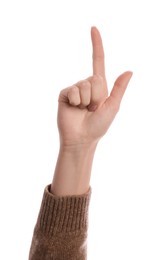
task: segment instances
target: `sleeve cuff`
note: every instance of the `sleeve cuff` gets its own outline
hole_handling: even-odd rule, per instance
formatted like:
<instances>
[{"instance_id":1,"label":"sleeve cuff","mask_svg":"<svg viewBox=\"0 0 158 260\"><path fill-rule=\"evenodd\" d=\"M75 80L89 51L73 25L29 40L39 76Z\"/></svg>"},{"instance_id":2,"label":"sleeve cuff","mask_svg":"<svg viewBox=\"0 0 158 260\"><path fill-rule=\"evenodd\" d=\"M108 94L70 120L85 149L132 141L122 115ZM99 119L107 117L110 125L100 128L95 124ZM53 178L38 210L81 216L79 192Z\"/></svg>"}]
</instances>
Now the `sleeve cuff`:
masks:
<instances>
[{"instance_id":1,"label":"sleeve cuff","mask_svg":"<svg viewBox=\"0 0 158 260\"><path fill-rule=\"evenodd\" d=\"M76 232L86 231L88 227L88 214L89 206L92 190L91 185L87 192L81 195L75 195L59 196L55 195L50 192L50 184L45 188L40 209L35 229L39 231L48 236L53 236L57 234L63 233Z\"/></svg>"}]
</instances>

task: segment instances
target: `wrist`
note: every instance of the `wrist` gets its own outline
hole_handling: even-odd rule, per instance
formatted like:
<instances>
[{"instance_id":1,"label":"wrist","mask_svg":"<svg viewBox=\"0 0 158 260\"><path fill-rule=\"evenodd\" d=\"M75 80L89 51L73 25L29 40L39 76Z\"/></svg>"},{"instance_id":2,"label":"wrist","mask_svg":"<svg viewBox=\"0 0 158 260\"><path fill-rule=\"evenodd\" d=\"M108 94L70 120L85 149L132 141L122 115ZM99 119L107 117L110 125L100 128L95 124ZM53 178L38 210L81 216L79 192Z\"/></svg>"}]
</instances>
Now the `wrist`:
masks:
<instances>
[{"instance_id":1,"label":"wrist","mask_svg":"<svg viewBox=\"0 0 158 260\"><path fill-rule=\"evenodd\" d=\"M75 155L78 154L93 153L95 152L98 142L94 142L92 143L76 144L65 144L61 143L60 146L60 152L62 152L66 153L71 154L71 153Z\"/></svg>"},{"instance_id":2,"label":"wrist","mask_svg":"<svg viewBox=\"0 0 158 260\"><path fill-rule=\"evenodd\" d=\"M91 175L91 171L93 160L94 155L96 147L97 144L92 143L94 144L84 145L72 145L66 146L61 145L60 148L56 167L51 187L51 192L56 195L78 195L86 193L89 188L90 179Z\"/></svg>"}]
</instances>

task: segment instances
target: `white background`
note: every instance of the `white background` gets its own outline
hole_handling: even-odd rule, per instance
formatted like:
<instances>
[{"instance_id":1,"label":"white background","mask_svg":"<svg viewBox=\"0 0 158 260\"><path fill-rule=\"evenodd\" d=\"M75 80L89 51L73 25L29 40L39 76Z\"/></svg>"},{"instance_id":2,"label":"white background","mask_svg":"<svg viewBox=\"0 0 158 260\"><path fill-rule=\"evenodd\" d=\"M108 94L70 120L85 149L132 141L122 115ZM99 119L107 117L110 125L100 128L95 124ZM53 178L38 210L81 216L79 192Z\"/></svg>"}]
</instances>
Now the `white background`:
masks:
<instances>
[{"instance_id":1,"label":"white background","mask_svg":"<svg viewBox=\"0 0 158 260\"><path fill-rule=\"evenodd\" d=\"M93 165L91 182L92 192L89 217L88 260L104 259L109 260L136 260L141 259L154 260L158 259L158 166L157 162L158 142L158 103L157 98L158 90L158 47L157 26L158 22L157 9L157 1L103 0L74 0L42 1L38 0L16 1L0 0L0 7L0 241L0 259L27 260L34 227L42 198L44 187L52 181L59 145L58 133L56 121L57 101L60 90L92 74L90 27L95 24L101 32L105 48L106 64L106 74L110 91L117 76L127 70L132 70L134 74L123 100L119 113L108 132L99 143Z\"/></svg>"}]
</instances>

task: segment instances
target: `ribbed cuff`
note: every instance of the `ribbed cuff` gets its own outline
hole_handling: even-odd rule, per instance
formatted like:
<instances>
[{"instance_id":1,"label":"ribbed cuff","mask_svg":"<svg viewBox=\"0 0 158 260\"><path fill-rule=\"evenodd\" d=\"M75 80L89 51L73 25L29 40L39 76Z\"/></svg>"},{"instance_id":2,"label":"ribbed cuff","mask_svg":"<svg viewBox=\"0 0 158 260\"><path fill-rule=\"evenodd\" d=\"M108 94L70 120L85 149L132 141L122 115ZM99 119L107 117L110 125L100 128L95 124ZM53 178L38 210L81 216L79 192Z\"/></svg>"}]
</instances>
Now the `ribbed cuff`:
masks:
<instances>
[{"instance_id":1,"label":"ribbed cuff","mask_svg":"<svg viewBox=\"0 0 158 260\"><path fill-rule=\"evenodd\" d=\"M82 230L86 231L88 227L88 214L89 206L92 190L91 185L88 190L86 194L78 195L57 196L49 192L51 184L45 188L44 192L40 210L36 226L36 230L37 230L48 236L52 236L58 233L59 234L72 232L76 233L78 231L82 231Z\"/></svg>"}]
</instances>

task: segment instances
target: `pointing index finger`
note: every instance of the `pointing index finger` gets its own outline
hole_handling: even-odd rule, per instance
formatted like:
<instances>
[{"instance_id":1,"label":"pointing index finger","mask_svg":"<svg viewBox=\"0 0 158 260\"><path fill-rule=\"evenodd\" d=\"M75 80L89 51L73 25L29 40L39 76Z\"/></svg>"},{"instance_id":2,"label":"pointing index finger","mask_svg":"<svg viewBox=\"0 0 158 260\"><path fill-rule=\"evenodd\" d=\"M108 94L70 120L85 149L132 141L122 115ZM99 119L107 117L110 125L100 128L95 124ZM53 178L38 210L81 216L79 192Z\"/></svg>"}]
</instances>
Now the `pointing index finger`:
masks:
<instances>
[{"instance_id":1,"label":"pointing index finger","mask_svg":"<svg viewBox=\"0 0 158 260\"><path fill-rule=\"evenodd\" d=\"M97 28L96 27L92 27L91 30L91 35L93 51L93 75L99 75L105 78L105 73L104 56L104 51L103 47L102 40L101 36Z\"/></svg>"}]
</instances>

